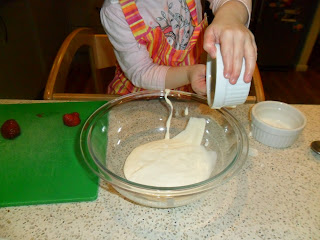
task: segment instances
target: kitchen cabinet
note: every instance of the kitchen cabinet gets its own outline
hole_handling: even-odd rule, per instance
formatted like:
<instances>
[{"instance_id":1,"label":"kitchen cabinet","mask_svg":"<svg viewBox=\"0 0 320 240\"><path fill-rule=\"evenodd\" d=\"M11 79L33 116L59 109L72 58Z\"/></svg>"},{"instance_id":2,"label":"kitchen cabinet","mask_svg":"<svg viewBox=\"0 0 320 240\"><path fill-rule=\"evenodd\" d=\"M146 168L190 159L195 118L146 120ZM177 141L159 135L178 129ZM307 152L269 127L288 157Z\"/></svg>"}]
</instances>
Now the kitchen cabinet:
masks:
<instances>
[{"instance_id":1,"label":"kitchen cabinet","mask_svg":"<svg viewBox=\"0 0 320 240\"><path fill-rule=\"evenodd\" d=\"M307 1L301 0L253 0L253 9L250 27L255 36L258 49L258 64L261 69L284 69L293 67L297 64L310 28L312 21L320 21L314 18L318 4L318 0L311 0Z\"/></svg>"}]
</instances>

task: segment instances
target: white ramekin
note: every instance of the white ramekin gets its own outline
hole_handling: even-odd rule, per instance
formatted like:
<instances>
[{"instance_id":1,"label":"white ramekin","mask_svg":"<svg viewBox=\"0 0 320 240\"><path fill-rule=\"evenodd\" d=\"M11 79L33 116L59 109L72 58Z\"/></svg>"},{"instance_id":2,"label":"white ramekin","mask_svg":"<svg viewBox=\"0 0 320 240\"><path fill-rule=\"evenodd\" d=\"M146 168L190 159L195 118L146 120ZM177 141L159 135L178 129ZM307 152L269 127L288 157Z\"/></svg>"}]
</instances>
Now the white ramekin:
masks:
<instances>
[{"instance_id":1,"label":"white ramekin","mask_svg":"<svg viewBox=\"0 0 320 240\"><path fill-rule=\"evenodd\" d=\"M220 50L220 45L216 44L217 53L216 54L216 59L212 59L209 55L207 56L206 71L207 97L208 104L211 108L218 109L222 107L232 107L241 104L245 102L248 96L251 84L252 83L244 83L243 79L245 68L245 61L243 58L243 62L241 72L236 84L230 84L228 79L225 78L223 74L224 68L223 62Z\"/></svg>"},{"instance_id":2,"label":"white ramekin","mask_svg":"<svg viewBox=\"0 0 320 240\"><path fill-rule=\"evenodd\" d=\"M258 141L268 146L279 148L285 148L291 146L296 140L304 128L306 124L306 119L303 113L302 113L297 109L290 105L285 103L274 101L263 101L265 102L260 102L254 105L251 111L251 124L252 136Z\"/></svg>"}]
</instances>

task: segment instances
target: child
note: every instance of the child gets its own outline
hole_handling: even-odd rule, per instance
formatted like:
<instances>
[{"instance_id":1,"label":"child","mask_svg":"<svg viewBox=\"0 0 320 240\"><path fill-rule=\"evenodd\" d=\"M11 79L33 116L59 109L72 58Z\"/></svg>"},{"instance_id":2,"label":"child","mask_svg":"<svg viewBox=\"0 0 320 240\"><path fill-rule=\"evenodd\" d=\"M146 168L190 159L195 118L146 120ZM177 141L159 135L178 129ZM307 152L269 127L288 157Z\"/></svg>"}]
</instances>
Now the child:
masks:
<instances>
[{"instance_id":1,"label":"child","mask_svg":"<svg viewBox=\"0 0 320 240\"><path fill-rule=\"evenodd\" d=\"M244 81L250 83L256 62L257 52L254 37L247 27L249 23L251 7L251 0L208 0L215 17L208 28L206 18L202 19L202 6L200 0L106 0L101 11L101 20L105 30L113 46L118 63L116 67L115 77L108 87L108 94L125 94L143 89L150 89L161 90L166 88L192 92L202 95L206 94L205 71L205 65L199 63L203 49L214 58L216 49L214 43L220 43L224 64L224 75L234 85L240 74L243 56L247 60Z\"/></svg>"}]
</instances>

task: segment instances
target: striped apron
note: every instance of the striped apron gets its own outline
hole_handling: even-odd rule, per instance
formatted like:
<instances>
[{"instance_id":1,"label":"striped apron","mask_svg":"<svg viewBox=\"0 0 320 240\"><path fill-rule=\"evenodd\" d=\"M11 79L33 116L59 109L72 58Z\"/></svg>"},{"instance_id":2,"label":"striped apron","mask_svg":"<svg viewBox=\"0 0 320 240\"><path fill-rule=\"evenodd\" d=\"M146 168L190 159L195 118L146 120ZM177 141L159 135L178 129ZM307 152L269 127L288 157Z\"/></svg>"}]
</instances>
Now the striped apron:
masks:
<instances>
[{"instance_id":1,"label":"striped apron","mask_svg":"<svg viewBox=\"0 0 320 240\"><path fill-rule=\"evenodd\" d=\"M204 31L207 25L206 16L201 23L198 23L195 0L186 0L192 19L192 23L194 27L193 33L185 50L178 50L170 45L160 27L152 28L146 25L138 10L134 0L119 0L120 4L127 22L128 23L133 34L138 43L146 45L149 55L153 60L153 62L160 65L173 66L184 66L196 64L200 62L200 57L203 50L203 39ZM107 92L110 94L118 94L122 95L143 90L143 88L135 87L130 80L126 78L118 63L117 62L115 76L111 83L109 84ZM177 88L176 90L192 92L191 84Z\"/></svg>"}]
</instances>

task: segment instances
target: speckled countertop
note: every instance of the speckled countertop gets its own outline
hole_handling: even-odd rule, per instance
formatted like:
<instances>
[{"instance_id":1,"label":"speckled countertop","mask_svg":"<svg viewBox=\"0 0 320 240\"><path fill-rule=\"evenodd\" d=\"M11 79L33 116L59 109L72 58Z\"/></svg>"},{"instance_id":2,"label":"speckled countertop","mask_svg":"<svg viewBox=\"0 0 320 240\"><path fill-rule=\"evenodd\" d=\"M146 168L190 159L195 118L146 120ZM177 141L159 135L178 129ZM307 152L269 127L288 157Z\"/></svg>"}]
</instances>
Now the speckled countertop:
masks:
<instances>
[{"instance_id":1,"label":"speckled countertop","mask_svg":"<svg viewBox=\"0 0 320 240\"><path fill-rule=\"evenodd\" d=\"M289 149L275 149L262 145L250 137L250 147L253 151L241 171L230 181L213 191L204 199L187 206L169 209L157 209L140 206L127 201L112 190L108 190L107 186L101 185L98 200L91 202L0 208L0 239L170 239L299 239L320 239L320 156L312 152L309 147L311 141L320 139L320 105L294 105L306 115L308 122L301 136ZM240 120L249 134L250 130L248 115L251 105L242 105L230 111Z\"/></svg>"}]
</instances>

